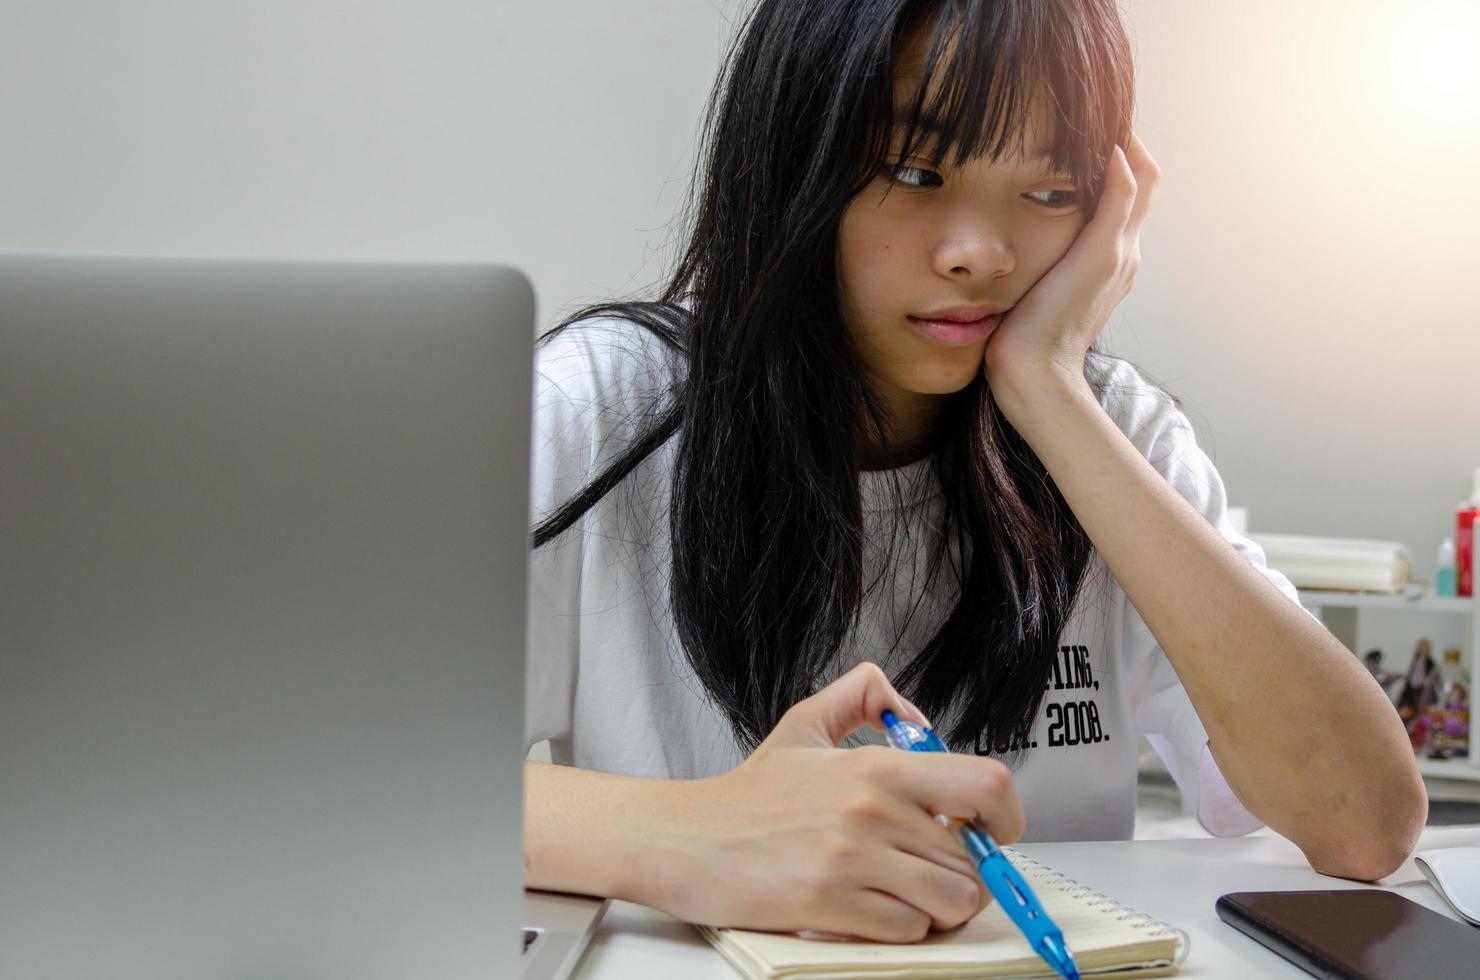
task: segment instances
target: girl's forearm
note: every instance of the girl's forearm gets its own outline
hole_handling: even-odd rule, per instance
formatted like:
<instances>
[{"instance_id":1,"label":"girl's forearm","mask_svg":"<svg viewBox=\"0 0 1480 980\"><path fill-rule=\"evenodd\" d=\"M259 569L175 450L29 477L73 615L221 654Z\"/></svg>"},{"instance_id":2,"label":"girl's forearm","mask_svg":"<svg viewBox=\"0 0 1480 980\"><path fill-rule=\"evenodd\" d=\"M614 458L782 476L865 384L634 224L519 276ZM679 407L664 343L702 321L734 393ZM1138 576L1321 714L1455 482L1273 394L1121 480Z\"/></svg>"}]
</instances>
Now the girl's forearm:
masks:
<instances>
[{"instance_id":1,"label":"girl's forearm","mask_svg":"<svg viewBox=\"0 0 1480 980\"><path fill-rule=\"evenodd\" d=\"M1229 784L1254 814L1302 847L1317 871L1369 880L1390 873L1410 852L1424 823L1427 798L1403 729L1388 700L1348 650L1285 597L1164 480L1104 412L1082 379L1041 377L999 380L995 393L1012 421L1040 458L1101 555L1165 651L1209 733L1212 750Z\"/></svg>"},{"instance_id":2,"label":"girl's forearm","mask_svg":"<svg viewBox=\"0 0 1480 980\"><path fill-rule=\"evenodd\" d=\"M665 839L665 826L676 810L669 797L678 785L671 781L622 776L545 763L525 762L524 874L526 887L628 900L662 908L669 906L662 880L663 859L653 851L657 843Z\"/></svg>"}]
</instances>

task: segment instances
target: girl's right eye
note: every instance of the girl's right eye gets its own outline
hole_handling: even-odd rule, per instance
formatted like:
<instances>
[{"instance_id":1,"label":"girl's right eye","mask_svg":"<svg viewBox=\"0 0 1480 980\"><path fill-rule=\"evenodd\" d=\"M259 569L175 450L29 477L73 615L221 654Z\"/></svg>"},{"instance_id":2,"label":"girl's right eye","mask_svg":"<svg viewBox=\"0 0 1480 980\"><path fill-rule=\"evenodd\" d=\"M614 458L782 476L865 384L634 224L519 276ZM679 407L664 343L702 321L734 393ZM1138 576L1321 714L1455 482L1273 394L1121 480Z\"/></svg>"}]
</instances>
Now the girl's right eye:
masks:
<instances>
[{"instance_id":1,"label":"girl's right eye","mask_svg":"<svg viewBox=\"0 0 1480 980\"><path fill-rule=\"evenodd\" d=\"M910 186L919 188L941 186L944 179L935 171L923 168L905 165L898 165L886 169L886 174L890 180Z\"/></svg>"}]
</instances>

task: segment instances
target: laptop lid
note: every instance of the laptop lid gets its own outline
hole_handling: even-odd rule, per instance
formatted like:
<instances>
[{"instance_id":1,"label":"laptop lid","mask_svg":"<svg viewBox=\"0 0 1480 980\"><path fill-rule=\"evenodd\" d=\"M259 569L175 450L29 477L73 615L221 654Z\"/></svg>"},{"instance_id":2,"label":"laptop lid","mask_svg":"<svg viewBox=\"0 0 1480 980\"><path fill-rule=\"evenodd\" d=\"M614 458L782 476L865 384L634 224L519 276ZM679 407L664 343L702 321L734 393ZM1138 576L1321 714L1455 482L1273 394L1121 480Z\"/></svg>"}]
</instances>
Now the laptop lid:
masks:
<instances>
[{"instance_id":1,"label":"laptop lid","mask_svg":"<svg viewBox=\"0 0 1480 980\"><path fill-rule=\"evenodd\" d=\"M513 976L520 962L522 719L533 295L513 270L475 266L256 263L123 258L3 257L0 267L0 975L32 978L479 978Z\"/></svg>"}]
</instances>

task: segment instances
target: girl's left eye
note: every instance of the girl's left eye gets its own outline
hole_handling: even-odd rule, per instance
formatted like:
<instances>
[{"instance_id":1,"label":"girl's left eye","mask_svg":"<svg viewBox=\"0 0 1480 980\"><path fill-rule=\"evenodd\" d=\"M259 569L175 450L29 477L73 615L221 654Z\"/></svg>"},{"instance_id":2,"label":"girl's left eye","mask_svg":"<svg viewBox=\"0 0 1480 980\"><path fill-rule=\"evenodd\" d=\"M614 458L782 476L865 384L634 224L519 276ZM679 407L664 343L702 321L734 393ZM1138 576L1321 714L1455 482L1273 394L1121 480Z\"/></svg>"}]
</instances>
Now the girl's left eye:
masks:
<instances>
[{"instance_id":1,"label":"girl's left eye","mask_svg":"<svg viewBox=\"0 0 1480 980\"><path fill-rule=\"evenodd\" d=\"M1079 203L1079 192L1072 190L1052 189L1032 192L1025 195L1039 203L1052 208L1061 208L1074 206Z\"/></svg>"},{"instance_id":2,"label":"girl's left eye","mask_svg":"<svg viewBox=\"0 0 1480 980\"><path fill-rule=\"evenodd\" d=\"M888 169L888 175L891 180L908 186L921 188L939 186L943 185L943 179L937 172L923 168L904 165L899 165Z\"/></svg>"}]
</instances>

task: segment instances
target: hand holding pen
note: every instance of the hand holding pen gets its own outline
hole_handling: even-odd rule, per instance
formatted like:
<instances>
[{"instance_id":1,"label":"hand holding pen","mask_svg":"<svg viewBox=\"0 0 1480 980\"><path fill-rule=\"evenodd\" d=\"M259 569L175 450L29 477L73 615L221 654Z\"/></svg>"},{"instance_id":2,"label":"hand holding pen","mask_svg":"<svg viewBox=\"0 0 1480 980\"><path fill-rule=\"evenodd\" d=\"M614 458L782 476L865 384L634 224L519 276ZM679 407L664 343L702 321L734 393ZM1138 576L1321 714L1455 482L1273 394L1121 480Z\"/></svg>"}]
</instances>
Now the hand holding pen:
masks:
<instances>
[{"instance_id":1,"label":"hand holding pen","mask_svg":"<svg viewBox=\"0 0 1480 980\"><path fill-rule=\"evenodd\" d=\"M635 886L619 880L611 894L642 901L694 923L778 931L812 930L887 942L913 942L972 919L991 899L973 864L950 831L933 819L938 812L980 817L1008 842L1021 834L1023 815L1009 771L996 760L956 754L911 755L882 745L843 750L837 745L862 724L880 730L883 709L923 723L926 718L895 691L879 667L865 663L791 708L751 756L728 773L697 780L637 781L630 807L610 814L618 841L638 834L645 845L628 863Z\"/></svg>"}]
</instances>

